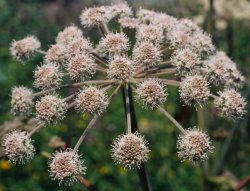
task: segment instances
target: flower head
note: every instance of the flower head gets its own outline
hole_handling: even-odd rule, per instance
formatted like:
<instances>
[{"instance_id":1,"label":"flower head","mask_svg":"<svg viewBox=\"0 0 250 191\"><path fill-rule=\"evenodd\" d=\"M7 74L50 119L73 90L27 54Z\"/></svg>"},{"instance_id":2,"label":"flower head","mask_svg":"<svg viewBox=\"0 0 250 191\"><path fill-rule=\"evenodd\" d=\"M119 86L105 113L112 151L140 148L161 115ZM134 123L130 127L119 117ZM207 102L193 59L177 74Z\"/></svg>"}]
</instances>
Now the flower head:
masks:
<instances>
[{"instance_id":1,"label":"flower head","mask_svg":"<svg viewBox=\"0 0 250 191\"><path fill-rule=\"evenodd\" d=\"M178 152L178 156L183 160L188 160L194 163L195 164L199 163L203 161L207 158L209 153L212 152L213 147L211 144L210 138L206 134L199 130L195 128L194 129L190 129L186 130L184 134L182 134L178 137L177 146Z\"/></svg>"},{"instance_id":2,"label":"flower head","mask_svg":"<svg viewBox=\"0 0 250 191\"><path fill-rule=\"evenodd\" d=\"M62 99L55 95L47 95L43 97L36 103L36 116L38 119L47 123L51 123L56 121L57 120L61 120L65 118L65 114L67 110L67 103Z\"/></svg>"},{"instance_id":3,"label":"flower head","mask_svg":"<svg viewBox=\"0 0 250 191\"><path fill-rule=\"evenodd\" d=\"M171 46L171 48L177 48L186 47L190 44L191 40L191 38L189 34L184 31L183 31L178 28L174 27L167 31L166 39L167 38Z\"/></svg>"},{"instance_id":4,"label":"flower head","mask_svg":"<svg viewBox=\"0 0 250 191\"><path fill-rule=\"evenodd\" d=\"M123 17L118 20L118 21L122 27L126 28L130 28L131 29L136 28L137 24L137 20L135 18L127 17Z\"/></svg>"},{"instance_id":5,"label":"flower head","mask_svg":"<svg viewBox=\"0 0 250 191\"><path fill-rule=\"evenodd\" d=\"M58 65L50 64L50 63L48 64L44 64L40 66L38 66L34 72L34 76L35 80L34 82L34 86L38 88L45 89L56 87L61 83L63 74L61 72Z\"/></svg>"},{"instance_id":6,"label":"flower head","mask_svg":"<svg viewBox=\"0 0 250 191\"><path fill-rule=\"evenodd\" d=\"M84 164L84 162L81 158L77 153L70 149L67 149L69 150L56 152L51 160L50 159L49 165L50 171L49 169L50 175L50 176L53 180L57 180L59 181L59 185L63 184L68 186L72 185L76 180L77 182L77 176L80 175L84 175L86 172L86 168Z\"/></svg>"},{"instance_id":7,"label":"flower head","mask_svg":"<svg viewBox=\"0 0 250 191\"><path fill-rule=\"evenodd\" d=\"M50 47L47 52L44 58L45 63L59 65L66 65L66 64L68 61L68 56L67 52L68 50L65 46L64 44L58 43L59 44L55 44Z\"/></svg>"},{"instance_id":8,"label":"flower head","mask_svg":"<svg viewBox=\"0 0 250 191\"><path fill-rule=\"evenodd\" d=\"M10 50L13 57L17 60L23 62L27 61L31 56L33 52L37 50L40 48L41 44L39 40L34 36L27 36L27 37L21 40L15 41L14 40L11 44Z\"/></svg>"},{"instance_id":9,"label":"flower head","mask_svg":"<svg viewBox=\"0 0 250 191\"><path fill-rule=\"evenodd\" d=\"M171 58L171 62L177 69L180 74L184 74L192 72L196 70L197 66L201 63L200 58L197 54L188 48L183 48L185 49L178 49L175 51L174 52Z\"/></svg>"},{"instance_id":10,"label":"flower head","mask_svg":"<svg viewBox=\"0 0 250 191\"><path fill-rule=\"evenodd\" d=\"M82 112L86 112L92 114L92 115L97 114L99 114L100 115L106 108L108 104L108 102L107 98L105 94L102 90L95 88L97 87L91 86L89 87L88 87L79 92L75 101L76 101L76 109L77 109Z\"/></svg>"},{"instance_id":11,"label":"flower head","mask_svg":"<svg viewBox=\"0 0 250 191\"><path fill-rule=\"evenodd\" d=\"M122 135L115 139L112 144L111 155L113 159L116 163L120 164L126 168L132 169L136 168L140 168L140 167L142 163L147 161L149 157L149 150L147 146L147 142L144 139L139 133L134 133L136 134L129 133L131 134Z\"/></svg>"},{"instance_id":12,"label":"flower head","mask_svg":"<svg viewBox=\"0 0 250 191\"><path fill-rule=\"evenodd\" d=\"M142 42L138 44L137 44L133 51L133 59L137 65L143 64L143 65L147 67L157 65L161 60L161 53L158 47L152 43L148 42Z\"/></svg>"},{"instance_id":13,"label":"flower head","mask_svg":"<svg viewBox=\"0 0 250 191\"><path fill-rule=\"evenodd\" d=\"M33 105L34 105L33 100L33 92L31 89L24 87L20 86L22 87L15 87L12 89L11 100L12 113L16 114L27 115L31 114Z\"/></svg>"},{"instance_id":14,"label":"flower head","mask_svg":"<svg viewBox=\"0 0 250 191\"><path fill-rule=\"evenodd\" d=\"M66 27L63 31L59 32L57 37L56 38L56 43L66 45L66 46L70 44L72 41L82 38L83 34L82 36L82 31L77 27L73 25L72 26Z\"/></svg>"},{"instance_id":15,"label":"flower head","mask_svg":"<svg viewBox=\"0 0 250 191\"><path fill-rule=\"evenodd\" d=\"M204 71L206 72L207 76L209 76L211 80L217 84L225 83L225 82L228 77L228 69L231 65L231 63L230 59L226 56L224 52L220 51L221 52L217 52L215 55L211 56L210 57L209 59L204 61Z\"/></svg>"},{"instance_id":16,"label":"flower head","mask_svg":"<svg viewBox=\"0 0 250 191\"><path fill-rule=\"evenodd\" d=\"M128 50L129 46L129 40L125 34L121 33L108 33L100 42L100 47L104 49L105 52L108 52L112 54L119 53L123 52Z\"/></svg>"},{"instance_id":17,"label":"flower head","mask_svg":"<svg viewBox=\"0 0 250 191\"><path fill-rule=\"evenodd\" d=\"M243 83L245 82L245 78L240 72L237 68L235 64L235 67L231 67L231 69L229 69L229 77L227 81L225 83L225 87L230 88L238 88L242 87Z\"/></svg>"},{"instance_id":18,"label":"flower head","mask_svg":"<svg viewBox=\"0 0 250 191\"><path fill-rule=\"evenodd\" d=\"M78 39L71 42L68 47L67 54L69 55L67 55L69 59L70 59L75 56L84 55L88 54L93 48L92 49L92 45L88 39L84 38L78 38Z\"/></svg>"},{"instance_id":19,"label":"flower head","mask_svg":"<svg viewBox=\"0 0 250 191\"><path fill-rule=\"evenodd\" d=\"M201 30L198 25L191 20L189 19L182 19L179 21L179 25L180 29L181 29L187 33L190 34L192 34L196 32L201 32Z\"/></svg>"},{"instance_id":20,"label":"flower head","mask_svg":"<svg viewBox=\"0 0 250 191\"><path fill-rule=\"evenodd\" d=\"M219 92L219 97L216 98L214 102L215 106L219 109L221 110L222 114L223 115L230 118L234 119L238 118L242 118L242 117L246 112L245 108L246 104L245 99L237 92L233 89L230 89L223 92Z\"/></svg>"},{"instance_id":21,"label":"flower head","mask_svg":"<svg viewBox=\"0 0 250 191\"><path fill-rule=\"evenodd\" d=\"M227 57L225 53L221 51L218 51L215 55L211 56L210 57L209 59L204 61L204 69L205 73L210 79L213 82L217 85L221 85L222 84L227 86L228 87L237 87L241 85L244 81L244 78L237 69L235 63L228 57Z\"/></svg>"},{"instance_id":22,"label":"flower head","mask_svg":"<svg viewBox=\"0 0 250 191\"><path fill-rule=\"evenodd\" d=\"M156 13L155 11L154 13L154 11L141 8L137 11L137 16L138 20L142 23L146 23L150 22L149 23L153 20Z\"/></svg>"},{"instance_id":23,"label":"flower head","mask_svg":"<svg viewBox=\"0 0 250 191\"><path fill-rule=\"evenodd\" d=\"M84 10L81 15L80 18L81 24L84 26L88 27L96 25L100 25L102 23L107 23L112 17L112 16L108 8L109 7L101 6L99 7L89 8Z\"/></svg>"},{"instance_id":24,"label":"flower head","mask_svg":"<svg viewBox=\"0 0 250 191\"><path fill-rule=\"evenodd\" d=\"M115 4L111 6L110 7L111 13L113 17L118 16L118 15L122 17L127 17L133 14L133 13L127 2L122 2L120 3Z\"/></svg>"},{"instance_id":25,"label":"flower head","mask_svg":"<svg viewBox=\"0 0 250 191\"><path fill-rule=\"evenodd\" d=\"M114 57L114 58L111 62L109 66L108 75L109 78L114 79L124 80L131 76L134 70L134 67L132 63L129 59L125 57L117 56L118 57Z\"/></svg>"},{"instance_id":26,"label":"flower head","mask_svg":"<svg viewBox=\"0 0 250 191\"><path fill-rule=\"evenodd\" d=\"M143 81L139 84L137 89L136 90L137 97L138 101L142 101L145 106L149 106L150 108L154 108L160 105L166 101L167 94L164 86L159 80L151 78L148 79Z\"/></svg>"},{"instance_id":27,"label":"flower head","mask_svg":"<svg viewBox=\"0 0 250 191\"><path fill-rule=\"evenodd\" d=\"M215 52L215 46L213 45L211 37L207 34L201 31L197 31L199 32L196 32L192 35L189 46L196 52L200 55L208 55Z\"/></svg>"},{"instance_id":28,"label":"flower head","mask_svg":"<svg viewBox=\"0 0 250 191\"><path fill-rule=\"evenodd\" d=\"M28 161L32 159L34 155L35 150L33 145L32 144L32 140L29 138L27 133L23 131L24 132L18 131L13 131L5 136L3 139L3 141L2 146L4 147L4 151L7 156L12 164L16 165L19 164L23 164Z\"/></svg>"},{"instance_id":29,"label":"flower head","mask_svg":"<svg viewBox=\"0 0 250 191\"><path fill-rule=\"evenodd\" d=\"M136 38L137 36L137 41L146 41L156 43L161 43L163 40L163 32L162 28L160 28L156 25L151 25L153 24L148 25L144 24L142 24L138 26L137 31Z\"/></svg>"},{"instance_id":30,"label":"flower head","mask_svg":"<svg viewBox=\"0 0 250 191\"><path fill-rule=\"evenodd\" d=\"M81 79L83 80L92 76L96 71L96 65L93 59L90 57L86 55L80 54L82 55L78 55L70 59L69 63L68 64L67 68L70 78L75 79Z\"/></svg>"},{"instance_id":31,"label":"flower head","mask_svg":"<svg viewBox=\"0 0 250 191\"><path fill-rule=\"evenodd\" d=\"M180 96L182 100L185 104L189 105L192 103L196 103L201 104L205 103L208 99L210 94L209 85L208 83L202 76L198 75L195 75L191 76L187 76L184 78L182 80L180 84L179 90Z\"/></svg>"},{"instance_id":32,"label":"flower head","mask_svg":"<svg viewBox=\"0 0 250 191\"><path fill-rule=\"evenodd\" d=\"M162 13L158 13L154 15L152 22L153 26L154 25L162 28L167 32L174 28L177 25L178 21L177 19L169 15Z\"/></svg>"}]
</instances>

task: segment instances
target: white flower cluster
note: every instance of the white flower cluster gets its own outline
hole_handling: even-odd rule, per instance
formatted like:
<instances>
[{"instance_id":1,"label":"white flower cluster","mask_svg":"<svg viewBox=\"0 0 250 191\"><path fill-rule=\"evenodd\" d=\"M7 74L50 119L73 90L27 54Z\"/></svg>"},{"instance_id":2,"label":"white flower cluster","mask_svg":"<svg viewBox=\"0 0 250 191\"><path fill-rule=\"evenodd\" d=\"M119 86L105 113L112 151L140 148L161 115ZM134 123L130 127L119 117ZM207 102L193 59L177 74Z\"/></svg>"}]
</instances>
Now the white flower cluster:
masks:
<instances>
[{"instance_id":1,"label":"white flower cluster","mask_svg":"<svg viewBox=\"0 0 250 191\"><path fill-rule=\"evenodd\" d=\"M111 151L112 159L118 164L130 169L139 168L149 159L149 152L148 145L143 136L131 130L131 114L128 108L131 107L132 97L128 92L133 91L138 102L150 109L158 109L182 131L177 142L178 155L183 160L188 160L196 164L206 159L213 148L209 135L195 128L185 130L163 107L168 95L169 86L175 86L179 88L178 92L182 102L187 105L201 106L206 105L212 98L216 108L220 109L223 116L234 119L241 118L245 113L246 100L237 91L242 85L245 80L234 63L224 52L216 50L209 35L193 22L187 19L178 19L166 14L140 8L135 14L126 2L112 5L88 8L81 13L80 20L83 27L92 27L100 32L100 41L95 44L85 37L80 29L76 25L68 26L55 37L55 44L51 45L47 51L40 50L40 43L35 36L30 36L18 41L13 41L10 49L14 58L23 62L27 60L36 52L44 54L43 63L34 70L34 87L41 90L35 93L30 89L22 86L13 88L11 96L12 114L30 115L34 109L37 118L44 125L53 124L64 119L68 110L73 109L93 117L74 148L54 153L49 165L51 179L60 181L60 184L71 185L81 174L85 174L86 168L78 152L79 146L85 137L85 133L93 126L96 120L106 109L110 103L111 99L120 88L124 90L128 129L126 134L121 135L113 142ZM31 143L30 134L23 132L12 132L4 139L3 144L6 154L12 163L17 164L30 160L34 154L34 148ZM110 30L110 22L120 24L119 30ZM65 95L66 93L71 94L62 99L60 94ZM68 88L68 91L61 92L63 88ZM114 92L108 92L114 87ZM127 32L132 29L134 33ZM135 34L132 38L129 34Z\"/></svg>"}]
</instances>

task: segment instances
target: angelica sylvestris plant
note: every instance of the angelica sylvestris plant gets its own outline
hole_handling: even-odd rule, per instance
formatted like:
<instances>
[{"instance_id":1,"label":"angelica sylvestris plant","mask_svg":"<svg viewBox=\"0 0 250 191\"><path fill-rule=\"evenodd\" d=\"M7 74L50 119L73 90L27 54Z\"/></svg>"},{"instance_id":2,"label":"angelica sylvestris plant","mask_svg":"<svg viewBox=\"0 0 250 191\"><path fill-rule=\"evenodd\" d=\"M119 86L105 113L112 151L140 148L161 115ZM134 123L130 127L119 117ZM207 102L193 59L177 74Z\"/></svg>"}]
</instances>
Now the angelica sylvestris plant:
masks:
<instances>
[{"instance_id":1,"label":"angelica sylvestris plant","mask_svg":"<svg viewBox=\"0 0 250 191\"><path fill-rule=\"evenodd\" d=\"M188 160L195 164L199 164L207 158L213 148L210 137L198 127L182 127L170 114L164 107L164 103L167 99L169 86L174 86L178 88L182 104L195 107L206 106L208 102L214 101L214 106L220 110L222 115L233 120L244 116L246 102L237 91L243 84L244 78L238 70L235 63L223 52L216 49L209 35L201 29L193 22L187 19L177 19L167 14L139 8L135 14L126 3L115 4L115 5L95 7L83 10L80 19L83 28L95 28L100 32L99 43L93 44L88 37L83 36L82 32L76 25L68 26L55 37L55 43L46 51L40 49L40 41L35 37L30 35L21 40L14 40L11 44L11 53L14 58L24 64L28 60L35 54L40 54L44 56L43 63L38 65L34 70L34 87L41 90L36 92L27 87L17 86L12 89L11 99L12 113L16 115L35 115L40 123L31 133L14 131L7 135L3 142L6 155L13 164L21 164L30 160L35 152L31 139L32 135L40 129L50 124L54 124L66 118L67 110L73 110L77 112L90 114L92 118L83 133L74 147L56 152L50 160L49 165L50 176L54 180L58 180L61 184L70 185L76 180L78 175L84 175L87 170L81 155L78 151L87 133L112 102L113 97L121 88L125 94L124 105L126 111L127 127L122 135L115 139L111 146L111 157L117 165L121 165L128 169L138 169L149 159L149 144L140 133L132 131L131 115L132 91L134 92L134 98L146 109L159 111L176 126L180 133L177 143L178 154L181 160ZM60 89L73 87L79 90L65 97L60 96ZM135 42L133 43L128 35L129 30L135 31ZM111 28L110 21L118 23L120 27L116 29Z\"/></svg>"}]
</instances>

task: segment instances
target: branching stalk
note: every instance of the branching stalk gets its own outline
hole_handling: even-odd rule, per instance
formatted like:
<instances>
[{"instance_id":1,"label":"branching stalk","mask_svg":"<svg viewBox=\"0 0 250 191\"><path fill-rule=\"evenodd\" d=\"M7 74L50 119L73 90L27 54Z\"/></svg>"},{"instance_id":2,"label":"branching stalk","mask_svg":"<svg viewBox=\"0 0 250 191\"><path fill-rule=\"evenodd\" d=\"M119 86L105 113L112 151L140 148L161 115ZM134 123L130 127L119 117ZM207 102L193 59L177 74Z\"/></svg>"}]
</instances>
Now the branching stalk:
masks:
<instances>
[{"instance_id":1,"label":"branching stalk","mask_svg":"<svg viewBox=\"0 0 250 191\"><path fill-rule=\"evenodd\" d=\"M161 52L162 53L167 50L169 49L168 45L167 47L165 47L160 50Z\"/></svg>"},{"instance_id":2,"label":"branching stalk","mask_svg":"<svg viewBox=\"0 0 250 191\"><path fill-rule=\"evenodd\" d=\"M178 81L166 79L160 79L164 84L172 86L177 86L177 88L180 84L180 82Z\"/></svg>"},{"instance_id":3,"label":"branching stalk","mask_svg":"<svg viewBox=\"0 0 250 191\"><path fill-rule=\"evenodd\" d=\"M212 97L214 99L220 98L218 96L211 94L210 93L210 97Z\"/></svg>"},{"instance_id":4,"label":"branching stalk","mask_svg":"<svg viewBox=\"0 0 250 191\"><path fill-rule=\"evenodd\" d=\"M181 133L185 134L185 131L183 127L169 114L163 107L159 106L158 108L160 112L161 111L175 126L181 131Z\"/></svg>"},{"instance_id":5,"label":"branching stalk","mask_svg":"<svg viewBox=\"0 0 250 191\"><path fill-rule=\"evenodd\" d=\"M107 70L104 68L99 66L95 69L98 71L103 73L107 73Z\"/></svg>"},{"instance_id":6,"label":"branching stalk","mask_svg":"<svg viewBox=\"0 0 250 191\"><path fill-rule=\"evenodd\" d=\"M104 33L104 36L109 33L110 33L110 32L106 23L102 22L101 23L101 27Z\"/></svg>"},{"instance_id":7,"label":"branching stalk","mask_svg":"<svg viewBox=\"0 0 250 191\"><path fill-rule=\"evenodd\" d=\"M84 139L89 130L90 129L92 128L99 117L99 115L95 115L89 123L88 125L79 139L73 150L73 152L75 152L76 154L77 151Z\"/></svg>"},{"instance_id":8,"label":"branching stalk","mask_svg":"<svg viewBox=\"0 0 250 191\"><path fill-rule=\"evenodd\" d=\"M113 92L110 96L109 99L110 100L116 95L121 87L122 84L120 83Z\"/></svg>"},{"instance_id":9,"label":"branching stalk","mask_svg":"<svg viewBox=\"0 0 250 191\"><path fill-rule=\"evenodd\" d=\"M42 50L35 50L35 52L45 55L46 55L46 52Z\"/></svg>"},{"instance_id":10,"label":"branching stalk","mask_svg":"<svg viewBox=\"0 0 250 191\"><path fill-rule=\"evenodd\" d=\"M42 124L41 122L40 124L36 126L36 127L32 129L32 132L31 130L27 136L28 137L30 137L36 132L44 126L43 122Z\"/></svg>"},{"instance_id":11,"label":"branching stalk","mask_svg":"<svg viewBox=\"0 0 250 191\"><path fill-rule=\"evenodd\" d=\"M91 184L87 179L86 180L83 176L79 175L78 174L77 179L81 185L82 184L88 191L97 191L97 189L95 185L91 185Z\"/></svg>"},{"instance_id":12,"label":"branching stalk","mask_svg":"<svg viewBox=\"0 0 250 191\"><path fill-rule=\"evenodd\" d=\"M108 61L104 59L94 52L91 52L90 54L97 62L98 63L102 64L103 66L107 68L108 66L107 67Z\"/></svg>"},{"instance_id":13,"label":"branching stalk","mask_svg":"<svg viewBox=\"0 0 250 191\"><path fill-rule=\"evenodd\" d=\"M65 103L66 102L70 100L75 97L76 94L71 94L71 95L65 98L64 99Z\"/></svg>"},{"instance_id":14,"label":"branching stalk","mask_svg":"<svg viewBox=\"0 0 250 191\"><path fill-rule=\"evenodd\" d=\"M76 101L73 102L69 104L68 103L67 109L69 109L75 107L76 103Z\"/></svg>"},{"instance_id":15,"label":"branching stalk","mask_svg":"<svg viewBox=\"0 0 250 191\"><path fill-rule=\"evenodd\" d=\"M86 85L95 84L111 84L116 83L119 81L109 80L93 80L91 81L86 81L77 83L67 84L62 85L57 87L46 90L41 91L33 94L33 97L36 97L44 95L44 94L52 92L58 89L70 87L77 87Z\"/></svg>"},{"instance_id":16,"label":"branching stalk","mask_svg":"<svg viewBox=\"0 0 250 191\"><path fill-rule=\"evenodd\" d=\"M171 74L175 74L176 73L176 69L174 68L170 68L161 70L158 69L145 71L145 72L140 73L136 75L134 76L136 77L144 77L144 76L152 74L157 75Z\"/></svg>"}]
</instances>

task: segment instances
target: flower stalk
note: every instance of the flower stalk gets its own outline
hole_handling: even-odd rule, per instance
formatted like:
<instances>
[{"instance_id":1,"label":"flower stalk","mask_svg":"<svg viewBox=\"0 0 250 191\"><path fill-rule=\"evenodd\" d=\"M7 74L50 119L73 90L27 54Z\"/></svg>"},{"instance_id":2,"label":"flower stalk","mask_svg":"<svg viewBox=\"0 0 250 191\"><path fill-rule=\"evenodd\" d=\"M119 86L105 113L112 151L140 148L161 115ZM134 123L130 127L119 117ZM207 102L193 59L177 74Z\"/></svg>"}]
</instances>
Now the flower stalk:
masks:
<instances>
[{"instance_id":1,"label":"flower stalk","mask_svg":"<svg viewBox=\"0 0 250 191\"><path fill-rule=\"evenodd\" d=\"M185 131L183 127L169 114L163 107L159 106L158 108L160 112L164 114L178 129L179 131L180 129L181 133L185 134Z\"/></svg>"}]
</instances>

